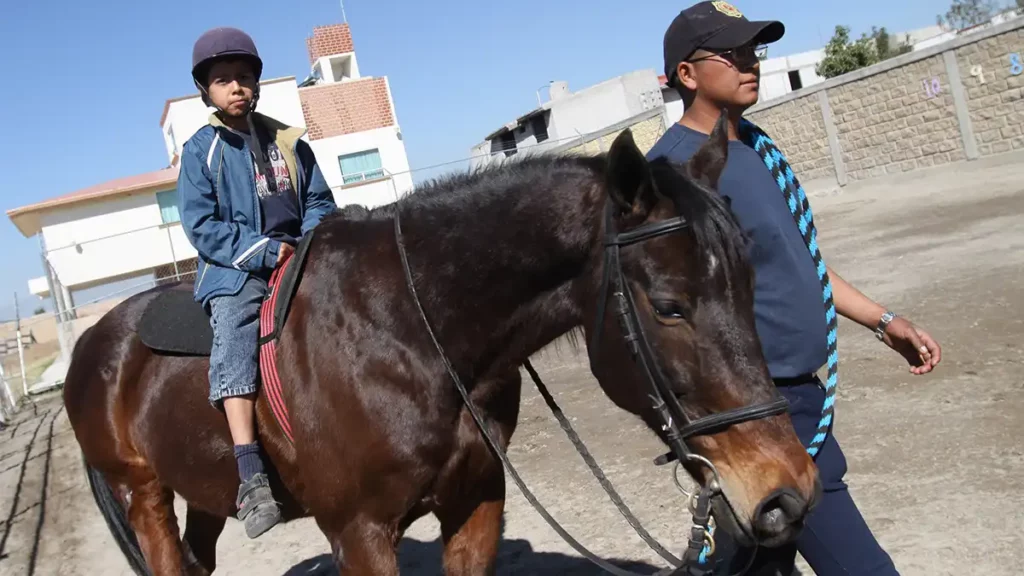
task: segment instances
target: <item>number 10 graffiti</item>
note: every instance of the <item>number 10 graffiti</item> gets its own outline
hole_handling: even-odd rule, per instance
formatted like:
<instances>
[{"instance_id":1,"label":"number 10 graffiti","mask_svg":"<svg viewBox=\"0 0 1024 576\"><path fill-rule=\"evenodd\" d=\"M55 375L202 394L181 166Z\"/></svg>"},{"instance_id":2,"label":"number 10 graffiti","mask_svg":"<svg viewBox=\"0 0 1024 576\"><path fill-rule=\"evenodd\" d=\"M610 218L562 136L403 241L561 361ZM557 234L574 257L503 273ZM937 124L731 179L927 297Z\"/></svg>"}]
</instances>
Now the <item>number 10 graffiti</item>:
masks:
<instances>
[{"instance_id":1,"label":"number 10 graffiti","mask_svg":"<svg viewBox=\"0 0 1024 576\"><path fill-rule=\"evenodd\" d=\"M937 96L941 93L941 86L938 78L934 77L932 78L923 80L924 89L926 94L928 98L933 98Z\"/></svg>"}]
</instances>

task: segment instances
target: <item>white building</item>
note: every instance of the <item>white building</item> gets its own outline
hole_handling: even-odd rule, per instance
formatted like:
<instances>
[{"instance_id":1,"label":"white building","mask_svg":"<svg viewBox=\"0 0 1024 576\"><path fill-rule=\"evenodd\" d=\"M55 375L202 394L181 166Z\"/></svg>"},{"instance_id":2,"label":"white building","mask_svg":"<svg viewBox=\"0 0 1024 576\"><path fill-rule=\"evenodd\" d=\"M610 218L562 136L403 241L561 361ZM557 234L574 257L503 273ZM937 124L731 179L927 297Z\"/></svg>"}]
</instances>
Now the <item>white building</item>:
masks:
<instances>
[{"instance_id":1,"label":"white building","mask_svg":"<svg viewBox=\"0 0 1024 576\"><path fill-rule=\"evenodd\" d=\"M194 271L196 254L181 228L177 204L176 187L181 146L207 121L210 111L195 94L167 101L160 121L169 166L160 170L115 180L6 212L24 237L39 237L46 275L29 281L30 292L41 297L53 296L55 311L73 318L73 292L134 278L168 278ZM362 204L370 207L386 203L413 187L408 161L386 77L361 77L348 25L317 27L307 42L313 73L300 87L293 77L263 80L258 110L285 123L308 129L306 137L338 205Z\"/></svg>"},{"instance_id":2,"label":"white building","mask_svg":"<svg viewBox=\"0 0 1024 576\"><path fill-rule=\"evenodd\" d=\"M494 131L471 149L472 167L484 165L503 157L512 156L522 150L541 151L600 130L649 110L662 108L664 104L662 86L654 70L640 70L617 77L573 93L566 82L552 82L548 101Z\"/></svg>"}]
</instances>

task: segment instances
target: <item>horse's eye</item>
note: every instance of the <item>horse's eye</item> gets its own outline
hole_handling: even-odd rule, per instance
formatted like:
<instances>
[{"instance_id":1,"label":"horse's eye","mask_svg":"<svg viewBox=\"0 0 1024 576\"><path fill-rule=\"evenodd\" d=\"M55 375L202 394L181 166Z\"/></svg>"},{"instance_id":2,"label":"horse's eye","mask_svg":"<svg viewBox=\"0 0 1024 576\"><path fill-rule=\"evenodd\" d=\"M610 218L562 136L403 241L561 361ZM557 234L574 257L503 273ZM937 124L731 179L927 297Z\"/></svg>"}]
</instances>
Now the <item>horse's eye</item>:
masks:
<instances>
[{"instance_id":1,"label":"horse's eye","mask_svg":"<svg viewBox=\"0 0 1024 576\"><path fill-rule=\"evenodd\" d=\"M662 318L676 320L683 320L688 317L689 311L680 302L671 300L651 300L651 303L656 313Z\"/></svg>"}]
</instances>

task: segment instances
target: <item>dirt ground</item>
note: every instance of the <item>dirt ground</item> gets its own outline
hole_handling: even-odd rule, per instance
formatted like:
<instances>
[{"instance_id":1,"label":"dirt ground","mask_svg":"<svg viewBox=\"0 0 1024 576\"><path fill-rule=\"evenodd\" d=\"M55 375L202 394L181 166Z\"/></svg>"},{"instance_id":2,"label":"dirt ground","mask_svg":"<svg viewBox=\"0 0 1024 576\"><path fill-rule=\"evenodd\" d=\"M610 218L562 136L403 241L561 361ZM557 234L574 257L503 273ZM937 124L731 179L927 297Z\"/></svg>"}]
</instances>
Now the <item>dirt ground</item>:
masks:
<instances>
[{"instance_id":1,"label":"dirt ground","mask_svg":"<svg viewBox=\"0 0 1024 576\"><path fill-rule=\"evenodd\" d=\"M849 458L848 483L867 520L904 575L984 574L991 576L1021 573L1024 544L1024 313L1018 302L1024 286L1024 155L1002 157L811 194L826 260L863 291L927 328L944 346L944 359L935 374L919 377L909 374L902 359L875 340L871 333L843 320L840 331L840 380L835 431ZM7 575L130 574L90 497L75 440L56 396L22 410L18 424L0 435L0 573ZM652 533L675 551L681 550L689 517L667 471L650 463L663 450L640 424L608 403L571 347L559 346L543 352L535 363L622 495ZM665 566L630 530L576 454L534 390L525 387L521 422L509 454L530 486L567 530L603 557L632 561L632 569L649 573ZM220 573L256 576L330 574L327 543L311 520L280 527L256 543L246 539L238 522L230 522L218 546ZM565 545L531 508L511 483L499 574L595 574L599 572ZM433 519L414 524L401 548L403 574L439 574L440 548Z\"/></svg>"}]
</instances>

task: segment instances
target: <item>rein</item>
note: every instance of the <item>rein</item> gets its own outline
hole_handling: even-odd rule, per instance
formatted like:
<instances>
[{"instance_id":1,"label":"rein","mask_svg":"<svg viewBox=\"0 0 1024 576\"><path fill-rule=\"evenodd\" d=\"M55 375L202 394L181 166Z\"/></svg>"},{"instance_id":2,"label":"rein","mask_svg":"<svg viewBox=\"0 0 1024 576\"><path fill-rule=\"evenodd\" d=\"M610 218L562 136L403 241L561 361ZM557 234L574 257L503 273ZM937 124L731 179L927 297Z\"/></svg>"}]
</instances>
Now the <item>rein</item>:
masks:
<instances>
[{"instance_id":1,"label":"rein","mask_svg":"<svg viewBox=\"0 0 1024 576\"><path fill-rule=\"evenodd\" d=\"M636 303L623 275L620 258L620 248L686 229L690 224L681 217L644 225L626 232L616 232L612 203L608 203L605 210L606 230L604 267L594 335L589 348L592 367L597 365L594 350L601 334L610 288L616 301L616 313L634 360L641 364L647 376L654 411L662 420L662 430L671 449L670 455L661 457L656 463L695 462L710 469L711 477L695 494L689 495L693 520L687 547L681 561L668 552L647 533L622 501L565 418L528 360L525 367L570 439L619 510L648 545L677 568L660 571L657 575L698 576L712 574L706 560L714 553L715 544L710 526L712 497L721 495L720 477L714 463L688 449L684 440L693 436L719 431L732 425L787 412L788 403L784 397L765 403L738 408L690 421L661 371L638 316ZM400 210L397 206L394 215L395 236L407 284L421 318L456 388L490 448L499 459L522 493L542 518L577 552L607 572L619 576L641 576L636 573L618 568L601 559L581 545L544 508L525 484L503 450L498 446L445 353L434 332L417 294L401 231Z\"/></svg>"},{"instance_id":2,"label":"rein","mask_svg":"<svg viewBox=\"0 0 1024 576\"><path fill-rule=\"evenodd\" d=\"M817 243L817 234L810 205L805 193L786 158L772 139L761 128L744 118L740 123L740 135L743 141L759 154L782 192L811 256L821 283L827 329L827 378L824 385L825 397L816 434L806 449L811 457L815 457L831 432L832 427L838 376L838 357L837 342L838 322L831 284L823 258Z\"/></svg>"}]
</instances>

